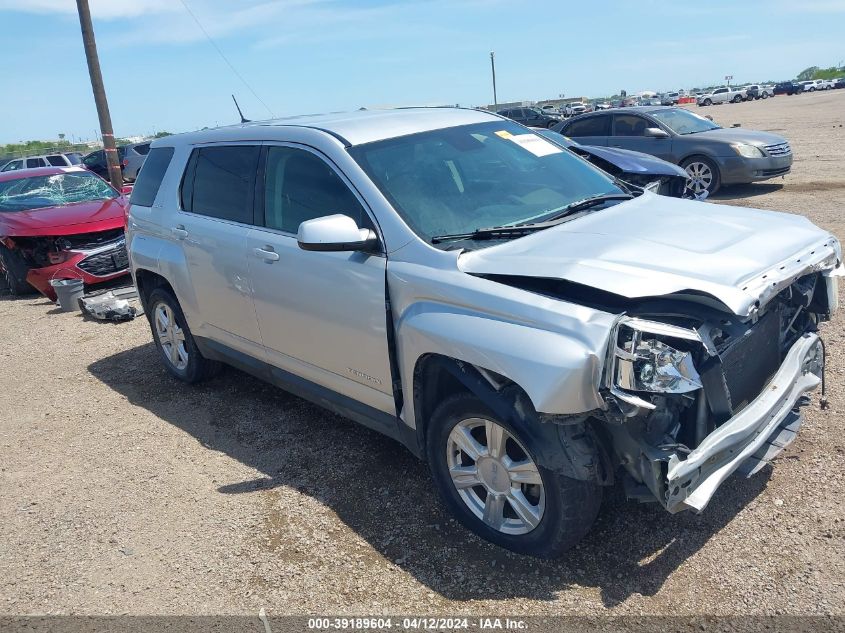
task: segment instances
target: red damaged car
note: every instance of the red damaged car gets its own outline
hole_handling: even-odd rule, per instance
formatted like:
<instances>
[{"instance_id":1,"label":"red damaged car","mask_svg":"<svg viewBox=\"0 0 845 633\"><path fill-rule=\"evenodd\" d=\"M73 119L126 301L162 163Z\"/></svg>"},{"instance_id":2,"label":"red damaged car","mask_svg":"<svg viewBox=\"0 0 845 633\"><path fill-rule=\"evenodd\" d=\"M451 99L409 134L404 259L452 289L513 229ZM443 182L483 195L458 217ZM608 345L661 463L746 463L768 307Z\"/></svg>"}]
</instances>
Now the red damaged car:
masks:
<instances>
[{"instance_id":1,"label":"red damaged car","mask_svg":"<svg viewBox=\"0 0 845 633\"><path fill-rule=\"evenodd\" d=\"M93 173L78 167L51 167L0 173L0 269L13 295L31 293L33 287L52 301L57 297L50 283L52 279L81 279L87 284L95 284L128 274L128 262L124 236L126 199L108 183Z\"/></svg>"}]
</instances>

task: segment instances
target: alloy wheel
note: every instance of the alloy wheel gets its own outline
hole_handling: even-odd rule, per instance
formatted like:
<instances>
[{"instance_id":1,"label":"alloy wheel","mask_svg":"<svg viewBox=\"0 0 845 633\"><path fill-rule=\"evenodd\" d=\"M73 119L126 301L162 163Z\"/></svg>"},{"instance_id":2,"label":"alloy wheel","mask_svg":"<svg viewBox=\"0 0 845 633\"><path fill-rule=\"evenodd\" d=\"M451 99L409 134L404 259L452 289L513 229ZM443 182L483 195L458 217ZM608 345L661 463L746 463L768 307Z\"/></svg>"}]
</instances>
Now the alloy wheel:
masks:
<instances>
[{"instance_id":1,"label":"alloy wheel","mask_svg":"<svg viewBox=\"0 0 845 633\"><path fill-rule=\"evenodd\" d=\"M154 320L156 336L167 360L176 370L183 371L188 365L189 357L185 342L185 334L176 321L175 314L172 308L165 303L159 302L154 309Z\"/></svg>"},{"instance_id":2,"label":"alloy wheel","mask_svg":"<svg viewBox=\"0 0 845 633\"><path fill-rule=\"evenodd\" d=\"M536 528L542 519L545 509L545 492L541 476L535 463L519 441L503 427L495 422L480 418L470 418L460 421L450 432L447 443L447 463L452 481L460 497L472 513L491 528L505 534L518 535L526 534Z\"/></svg>"},{"instance_id":3,"label":"alloy wheel","mask_svg":"<svg viewBox=\"0 0 845 633\"><path fill-rule=\"evenodd\" d=\"M685 167L688 177L686 188L697 199L708 192L713 181L714 175L712 169L705 163L696 161L690 163Z\"/></svg>"}]
</instances>

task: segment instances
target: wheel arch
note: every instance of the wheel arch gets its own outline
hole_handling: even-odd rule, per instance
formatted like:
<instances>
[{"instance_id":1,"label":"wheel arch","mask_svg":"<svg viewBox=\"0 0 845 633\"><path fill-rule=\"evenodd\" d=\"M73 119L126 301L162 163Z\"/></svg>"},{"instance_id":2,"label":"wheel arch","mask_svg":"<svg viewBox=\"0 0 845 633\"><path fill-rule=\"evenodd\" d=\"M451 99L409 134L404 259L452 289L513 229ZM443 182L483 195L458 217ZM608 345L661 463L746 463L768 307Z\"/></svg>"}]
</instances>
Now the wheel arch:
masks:
<instances>
[{"instance_id":1,"label":"wheel arch","mask_svg":"<svg viewBox=\"0 0 845 633\"><path fill-rule=\"evenodd\" d=\"M160 287L165 289L175 296L175 292L173 287L167 279L159 273L145 268L137 268L134 272L135 283L141 303L146 313L148 313L147 299L153 290Z\"/></svg>"},{"instance_id":2,"label":"wheel arch","mask_svg":"<svg viewBox=\"0 0 845 633\"><path fill-rule=\"evenodd\" d=\"M589 412L584 414L551 416L538 413L526 391L517 383L503 375L458 359L435 353L421 355L415 366L413 383L417 441L422 455L426 455L428 434L432 415L440 403L457 393L470 393L476 397L499 418L518 431L520 438L539 464L557 473L576 479L608 485L613 481L612 451L604 436L599 433Z\"/></svg>"}]
</instances>

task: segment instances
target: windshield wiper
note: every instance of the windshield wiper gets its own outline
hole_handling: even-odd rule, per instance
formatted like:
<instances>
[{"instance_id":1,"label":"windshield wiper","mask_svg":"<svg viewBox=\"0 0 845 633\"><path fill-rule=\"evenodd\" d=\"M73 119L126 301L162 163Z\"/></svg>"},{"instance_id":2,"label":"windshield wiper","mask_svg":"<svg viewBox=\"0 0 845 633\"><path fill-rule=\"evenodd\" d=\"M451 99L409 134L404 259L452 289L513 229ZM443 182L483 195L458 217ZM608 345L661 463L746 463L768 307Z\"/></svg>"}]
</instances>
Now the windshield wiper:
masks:
<instances>
[{"instance_id":1,"label":"windshield wiper","mask_svg":"<svg viewBox=\"0 0 845 633\"><path fill-rule=\"evenodd\" d=\"M502 237L519 237L561 224L571 213L597 206L607 201L632 199L634 195L622 193L613 193L592 196L569 204L551 215L540 222L481 228L469 233L451 234L435 236L430 239L433 244L451 241L477 239L494 239Z\"/></svg>"},{"instance_id":2,"label":"windshield wiper","mask_svg":"<svg viewBox=\"0 0 845 633\"><path fill-rule=\"evenodd\" d=\"M435 244L450 241L477 239L495 239L499 237L504 237L523 236L542 229L547 228L546 223L536 223L521 225L501 226L484 228L480 228L468 233L450 234L435 236L431 238L431 242ZM554 224L548 224L549 227Z\"/></svg>"}]
</instances>

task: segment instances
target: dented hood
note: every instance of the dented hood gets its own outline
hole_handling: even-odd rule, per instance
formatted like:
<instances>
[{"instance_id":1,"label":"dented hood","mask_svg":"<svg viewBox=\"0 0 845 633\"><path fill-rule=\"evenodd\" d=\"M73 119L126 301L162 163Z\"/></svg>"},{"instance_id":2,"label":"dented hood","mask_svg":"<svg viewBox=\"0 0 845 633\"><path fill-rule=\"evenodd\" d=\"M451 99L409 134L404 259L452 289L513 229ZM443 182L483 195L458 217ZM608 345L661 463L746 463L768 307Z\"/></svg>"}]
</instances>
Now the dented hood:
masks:
<instances>
[{"instance_id":1,"label":"dented hood","mask_svg":"<svg viewBox=\"0 0 845 633\"><path fill-rule=\"evenodd\" d=\"M113 199L83 202L54 207L41 208L28 211L0 213L0 236L14 237L35 236L57 236L108 230L121 227L124 223L125 198L119 197Z\"/></svg>"},{"instance_id":2,"label":"dented hood","mask_svg":"<svg viewBox=\"0 0 845 633\"><path fill-rule=\"evenodd\" d=\"M736 314L746 316L794 279L810 270L833 268L841 257L840 245L831 234L817 227L803 216L671 198L647 193L635 199L593 212L555 227L490 247L463 253L458 260L459 269L471 274L520 276L567 280L630 298L651 297L691 290L715 297Z\"/></svg>"}]
</instances>

